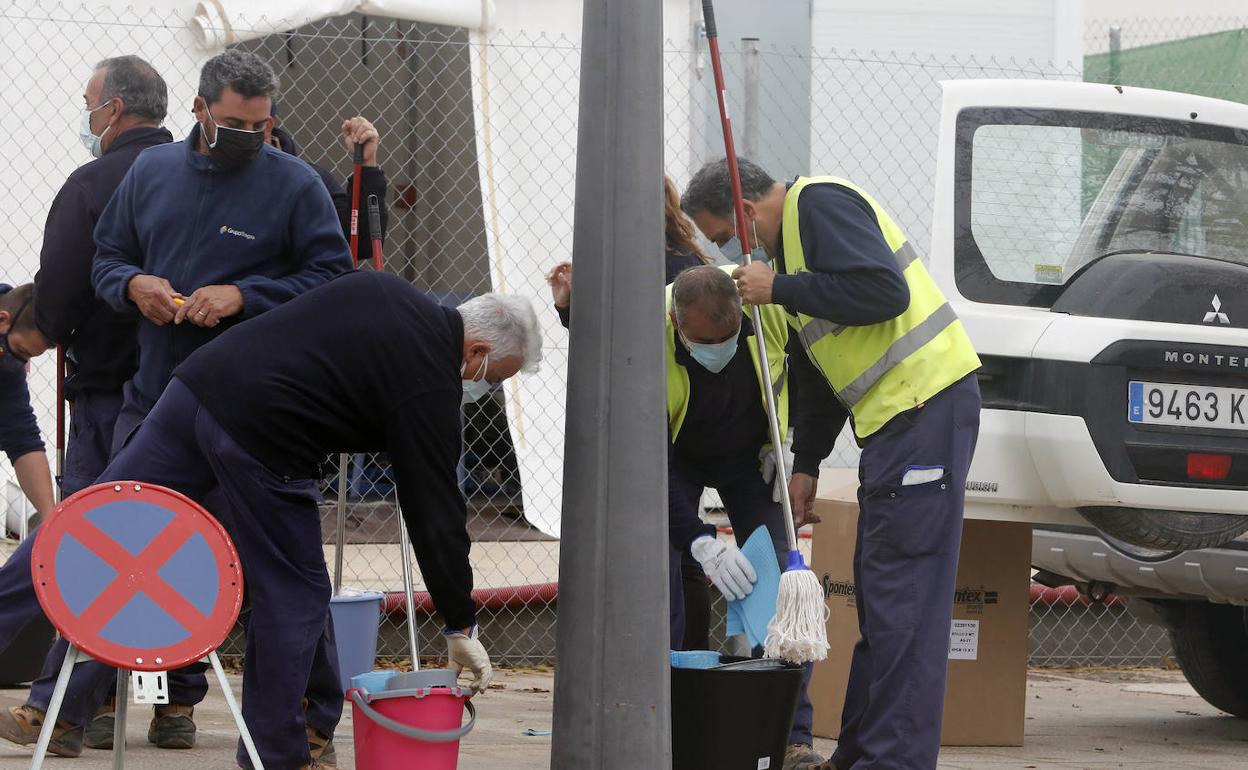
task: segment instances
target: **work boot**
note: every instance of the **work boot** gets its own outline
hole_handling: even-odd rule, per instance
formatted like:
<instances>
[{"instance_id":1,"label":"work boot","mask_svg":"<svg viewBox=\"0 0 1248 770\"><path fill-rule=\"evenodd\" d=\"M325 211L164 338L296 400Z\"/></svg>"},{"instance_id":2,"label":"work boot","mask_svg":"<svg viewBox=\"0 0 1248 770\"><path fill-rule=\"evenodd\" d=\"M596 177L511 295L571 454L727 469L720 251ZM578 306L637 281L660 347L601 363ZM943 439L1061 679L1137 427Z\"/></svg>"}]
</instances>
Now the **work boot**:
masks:
<instances>
[{"instance_id":1,"label":"work boot","mask_svg":"<svg viewBox=\"0 0 1248 770\"><path fill-rule=\"evenodd\" d=\"M109 698L99 709L93 719L85 728L84 741L85 746L92 749L111 750L113 746L115 719L115 698Z\"/></svg>"},{"instance_id":2,"label":"work boot","mask_svg":"<svg viewBox=\"0 0 1248 770\"><path fill-rule=\"evenodd\" d=\"M23 705L10 708L0 713L0 737L19 745L31 745L37 742L46 716L45 712L28 705ZM57 756L73 758L81 755L83 746L83 727L74 726L63 720L59 720L54 728L48 751Z\"/></svg>"},{"instance_id":3,"label":"work boot","mask_svg":"<svg viewBox=\"0 0 1248 770\"><path fill-rule=\"evenodd\" d=\"M310 755L317 767L327 770L337 770L336 755L336 750L332 741L332 737L323 734L311 726L306 727Z\"/></svg>"},{"instance_id":4,"label":"work boot","mask_svg":"<svg viewBox=\"0 0 1248 770\"><path fill-rule=\"evenodd\" d=\"M149 727L148 741L160 748L169 749L190 749L194 747L196 736L196 726L193 720L194 707L175 704L166 704L154 706L154 715Z\"/></svg>"},{"instance_id":5,"label":"work boot","mask_svg":"<svg viewBox=\"0 0 1248 770\"><path fill-rule=\"evenodd\" d=\"M820 770L824 765L825 759L814 750L812 746L804 744L791 744L786 747L783 763L783 770Z\"/></svg>"}]
</instances>

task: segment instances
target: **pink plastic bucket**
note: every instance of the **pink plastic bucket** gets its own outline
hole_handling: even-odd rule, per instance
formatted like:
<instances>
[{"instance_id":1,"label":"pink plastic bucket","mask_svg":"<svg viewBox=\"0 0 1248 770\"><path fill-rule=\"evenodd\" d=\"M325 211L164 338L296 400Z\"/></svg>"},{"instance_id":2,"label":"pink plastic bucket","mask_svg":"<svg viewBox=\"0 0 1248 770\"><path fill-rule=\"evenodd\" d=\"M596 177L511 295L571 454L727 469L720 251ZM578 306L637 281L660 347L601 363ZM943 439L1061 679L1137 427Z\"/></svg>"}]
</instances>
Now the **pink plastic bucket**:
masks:
<instances>
[{"instance_id":1,"label":"pink plastic bucket","mask_svg":"<svg viewBox=\"0 0 1248 770\"><path fill-rule=\"evenodd\" d=\"M383 690L376 693L354 687L348 694L352 702L356 769L361 770L392 770L396 768L419 768L423 770L457 770L460 739L472 731L476 718L475 709L469 700L470 689L462 687L433 686ZM465 709L471 717L465 725L462 721Z\"/></svg>"}]
</instances>

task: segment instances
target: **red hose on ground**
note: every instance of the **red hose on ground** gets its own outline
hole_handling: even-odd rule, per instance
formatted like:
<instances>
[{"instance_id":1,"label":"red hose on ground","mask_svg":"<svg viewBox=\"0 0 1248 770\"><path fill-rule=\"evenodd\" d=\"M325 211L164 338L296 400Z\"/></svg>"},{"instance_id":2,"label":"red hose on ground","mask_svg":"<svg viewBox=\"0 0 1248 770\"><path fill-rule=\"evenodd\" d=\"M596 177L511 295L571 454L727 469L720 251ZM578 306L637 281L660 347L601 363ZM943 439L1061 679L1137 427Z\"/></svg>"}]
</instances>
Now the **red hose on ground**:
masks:
<instances>
[{"instance_id":1,"label":"red hose on ground","mask_svg":"<svg viewBox=\"0 0 1248 770\"><path fill-rule=\"evenodd\" d=\"M557 601L558 583L544 583L540 584L473 590L472 597L480 609L497 610L549 605ZM383 603L383 611L389 615L397 615L406 614L403 592L391 592L386 594ZM415 609L419 612L434 613L434 606L429 592L413 592Z\"/></svg>"}]
</instances>

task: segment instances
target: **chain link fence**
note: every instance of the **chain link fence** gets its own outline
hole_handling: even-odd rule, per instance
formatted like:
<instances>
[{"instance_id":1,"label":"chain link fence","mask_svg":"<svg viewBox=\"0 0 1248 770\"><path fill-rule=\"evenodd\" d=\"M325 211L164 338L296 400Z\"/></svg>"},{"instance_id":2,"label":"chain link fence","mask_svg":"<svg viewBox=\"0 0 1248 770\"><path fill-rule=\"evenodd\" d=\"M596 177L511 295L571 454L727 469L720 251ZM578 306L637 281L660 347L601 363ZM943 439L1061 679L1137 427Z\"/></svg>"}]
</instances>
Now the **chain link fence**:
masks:
<instances>
[{"instance_id":1,"label":"chain link fence","mask_svg":"<svg viewBox=\"0 0 1248 770\"><path fill-rule=\"evenodd\" d=\"M269 61L282 81L277 119L295 137L303 158L346 178L351 164L338 125L356 113L374 121L381 134L381 163L390 181L386 268L451 304L492 288L527 294L544 311L544 373L508 385L465 409L465 452L459 474L469 507L473 567L487 647L504 664L544 663L553 659L563 438L562 422L568 340L550 305L543 270L571 255L580 44L568 37L503 29L483 33L351 14L237 42ZM724 51L733 111L745 147L780 176L834 171L872 190L924 252L929 246L942 80L980 78L1081 80L1079 67L951 57L778 49L727 43ZM26 1L0 4L0 33L10 54L2 64L9 107L0 118L3 164L28 170L0 189L0 246L9 283L27 281L35 272L47 206L65 177L86 158L74 135L82 86L99 58L133 52L151 61L171 85L169 127L178 139L191 129L190 104L205 53L195 47L179 13L38 5ZM388 593L379 653L405 656L396 494L385 455L354 455L347 460L345 584ZM1032 660L1041 665L1149 665L1169 654L1163 633L1141 625L1120 606L1077 603L1033 605ZM703 161L722 155L707 53L696 34L666 42L664 91L666 168L680 188ZM31 383L36 409L51 446L55 393L50 356L32 365ZM331 463L324 478L326 555L332 566L339 467ZM423 602L418 611L422 653L441 655L437 622ZM858 450L844 436L825 466L855 467ZM1099 54L1092 41L1108 40L1108 30L1088 30L1088 51ZM707 495L708 517L722 524L714 495ZM722 603L716 602L715 625L723 627ZM756 83L761 97L749 107Z\"/></svg>"}]
</instances>

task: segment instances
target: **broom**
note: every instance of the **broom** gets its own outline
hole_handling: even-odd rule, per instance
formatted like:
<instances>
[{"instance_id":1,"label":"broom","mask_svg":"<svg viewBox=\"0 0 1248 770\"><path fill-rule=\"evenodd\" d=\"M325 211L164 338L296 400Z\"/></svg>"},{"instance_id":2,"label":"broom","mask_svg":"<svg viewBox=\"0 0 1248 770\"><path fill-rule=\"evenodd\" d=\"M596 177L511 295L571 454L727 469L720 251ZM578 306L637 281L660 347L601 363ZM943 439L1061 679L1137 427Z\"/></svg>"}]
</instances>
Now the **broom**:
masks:
<instances>
[{"instance_id":1,"label":"broom","mask_svg":"<svg viewBox=\"0 0 1248 770\"><path fill-rule=\"evenodd\" d=\"M770 434L789 550L787 563L781 576L775 614L769 624L764 647L764 656L796 663L805 663L824 659L827 653L826 622L827 612L822 588L815 573L808 568L799 552L788 486L788 474L783 460L781 436L773 388L764 387ZM727 163L732 189L737 236L742 248L743 265L752 262L750 242L747 235L741 183L726 100L726 91L719 51L712 0L703 0L702 5L723 134ZM772 382L760 309L756 304L751 310L764 383Z\"/></svg>"}]
</instances>

